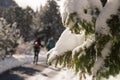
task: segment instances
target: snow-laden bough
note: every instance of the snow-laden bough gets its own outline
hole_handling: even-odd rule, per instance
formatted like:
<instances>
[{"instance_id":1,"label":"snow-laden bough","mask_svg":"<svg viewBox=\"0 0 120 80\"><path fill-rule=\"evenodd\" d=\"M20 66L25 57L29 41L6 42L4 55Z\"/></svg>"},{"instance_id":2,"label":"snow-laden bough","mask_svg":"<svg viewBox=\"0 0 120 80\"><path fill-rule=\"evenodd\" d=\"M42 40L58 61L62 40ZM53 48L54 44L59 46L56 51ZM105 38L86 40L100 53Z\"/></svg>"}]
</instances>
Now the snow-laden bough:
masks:
<instances>
[{"instance_id":1,"label":"snow-laden bough","mask_svg":"<svg viewBox=\"0 0 120 80\"><path fill-rule=\"evenodd\" d=\"M71 51L71 55L72 54L69 60L71 60L70 63L75 70L79 72L80 71L84 74L88 73L87 74L91 75L97 79L100 79L101 75L103 77L108 77L109 75L113 75L118 73L120 70L117 70L120 68L115 69L115 71L113 71L113 66L120 66L119 64L114 64L118 62L117 61L112 55L114 55L117 57L119 57L118 54L120 52L117 48L120 49L120 47L118 46L120 43L120 32L120 6L120 0L108 0L104 8L99 0L61 0L60 10L62 19L62 21L65 27L67 27L60 37L54 48L48 52L49 56L48 58L48 62L52 62L52 61L57 59L59 55L60 56L63 56L68 54L67 51ZM112 62L114 65L111 66ZM66 60L65 58L61 60ZM113 59L114 59L114 61L110 61ZM119 60L119 58L118 58L117 59Z\"/></svg>"}]
</instances>

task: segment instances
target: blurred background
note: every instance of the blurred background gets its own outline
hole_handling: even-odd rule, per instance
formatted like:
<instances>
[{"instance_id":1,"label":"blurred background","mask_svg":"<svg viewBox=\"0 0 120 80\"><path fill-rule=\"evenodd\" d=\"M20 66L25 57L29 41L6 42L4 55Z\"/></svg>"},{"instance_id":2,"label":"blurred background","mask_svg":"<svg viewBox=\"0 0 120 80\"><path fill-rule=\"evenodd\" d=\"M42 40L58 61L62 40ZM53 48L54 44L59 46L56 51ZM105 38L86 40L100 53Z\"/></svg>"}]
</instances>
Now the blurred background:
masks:
<instances>
[{"instance_id":1,"label":"blurred background","mask_svg":"<svg viewBox=\"0 0 120 80\"><path fill-rule=\"evenodd\" d=\"M1 55L0 57L3 58L7 55L9 55L17 53L21 54L26 53L28 52L26 51L31 51L33 47L33 42L36 38L40 38L41 39L43 44L45 48L50 38L53 38L55 42L55 44L62 32L63 32L64 28L62 24L59 9L59 7L56 1L52 0L36 0L32 1L28 0L0 0L0 55Z\"/></svg>"}]
</instances>

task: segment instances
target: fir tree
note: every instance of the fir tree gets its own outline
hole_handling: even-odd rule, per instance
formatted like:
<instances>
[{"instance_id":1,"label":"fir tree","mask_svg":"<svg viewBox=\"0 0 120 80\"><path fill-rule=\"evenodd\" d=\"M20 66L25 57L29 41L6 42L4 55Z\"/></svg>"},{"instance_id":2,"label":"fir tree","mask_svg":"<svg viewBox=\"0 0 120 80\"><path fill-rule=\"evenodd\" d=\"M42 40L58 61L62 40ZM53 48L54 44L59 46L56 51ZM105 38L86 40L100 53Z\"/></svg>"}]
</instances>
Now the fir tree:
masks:
<instances>
[{"instance_id":1,"label":"fir tree","mask_svg":"<svg viewBox=\"0 0 120 80\"><path fill-rule=\"evenodd\" d=\"M15 48L16 48L18 44L17 40L19 40L20 36L20 30L16 28L16 23L14 23L11 25L8 24L5 19L1 18L0 19L0 50L1 56L3 59L6 55L10 54L11 55L15 53Z\"/></svg>"},{"instance_id":2,"label":"fir tree","mask_svg":"<svg viewBox=\"0 0 120 80\"><path fill-rule=\"evenodd\" d=\"M53 0L48 0L45 6L42 7L41 5L40 10L38 14L37 15L37 19L38 17L37 21L38 22L34 24L38 24L35 26L38 26L39 29L37 29L36 34L43 34L45 36L46 40L46 43L48 39L49 39L52 35L57 42L58 38L63 30L64 30L64 27L63 27L60 15L60 12L58 11L58 7L57 3Z\"/></svg>"},{"instance_id":3,"label":"fir tree","mask_svg":"<svg viewBox=\"0 0 120 80\"><path fill-rule=\"evenodd\" d=\"M56 62L56 66L58 64L60 64L65 67L66 66L75 69L76 73L80 74L80 80L81 80L86 77L84 76L87 74L88 74L93 76L93 80L99 80L103 78L101 77L108 78L109 78L110 75L114 76L118 74L120 71L120 65L119 61L120 57L120 48L119 50L120 39L119 34L120 30L120 6L118 3L120 2L119 0L115 1L110 0L111 4L110 4L108 0L107 3L103 2L105 8L103 8L99 0L95 0L99 3L99 8L94 2L91 6L92 1L93 0L85 0L87 3L83 5L82 5L80 1L74 0L63 0L64 6L62 6L62 9L64 10L61 11L63 22L64 25L70 28L68 28L71 32L71 34L82 35L82 33L85 33L83 43L81 44L75 45L78 47L71 47L73 48L69 51L65 50L65 52L59 51L59 44L55 45L58 46L48 52L48 63L55 62ZM110 11L109 7L113 7L114 11L114 14L111 10L111 12L107 14L111 16L104 15L108 12L106 11ZM90 6L87 10L85 6L85 5L89 5ZM63 33L63 35L59 38L62 38L65 33ZM84 14L84 18L83 16L80 16ZM88 16L90 17L92 18L88 18ZM107 18L103 18L103 16L105 17ZM90 5L89 2L90 2L91 2ZM87 14L87 18L86 16Z\"/></svg>"}]
</instances>

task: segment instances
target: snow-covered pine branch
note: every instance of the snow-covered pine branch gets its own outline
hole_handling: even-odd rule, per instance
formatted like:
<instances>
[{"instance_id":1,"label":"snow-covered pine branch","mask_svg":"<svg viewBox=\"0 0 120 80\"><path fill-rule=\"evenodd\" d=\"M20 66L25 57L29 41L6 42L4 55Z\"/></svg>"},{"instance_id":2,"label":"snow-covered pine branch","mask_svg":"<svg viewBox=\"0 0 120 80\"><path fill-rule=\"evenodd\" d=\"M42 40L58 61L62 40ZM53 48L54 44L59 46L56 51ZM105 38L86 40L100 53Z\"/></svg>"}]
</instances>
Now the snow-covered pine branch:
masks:
<instances>
[{"instance_id":1,"label":"snow-covered pine branch","mask_svg":"<svg viewBox=\"0 0 120 80\"><path fill-rule=\"evenodd\" d=\"M102 74L103 77L109 77L109 75L113 75L118 74L119 70L117 69L113 69L113 66L118 68L118 66L120 66L117 62L118 60L119 62L119 58L116 57L120 54L118 53L120 53L118 49L119 49L118 44L119 46L120 42L119 38L120 34L118 32L120 31L119 27L120 29L120 18L119 14L120 10L119 12L120 6L120 0L108 0L107 3L97 19L96 24L95 30L96 32L96 37L97 51L98 57L99 59L95 62L93 69L94 69L93 71L93 75L97 75L99 78ZM98 64L99 64L99 69L98 66L96 70L95 66ZM115 65L111 66L111 63ZM112 56L117 56L115 57L110 57ZM101 60L99 60L100 59L101 57ZM100 61L100 63L98 62ZM114 61L111 61L112 60Z\"/></svg>"},{"instance_id":2,"label":"snow-covered pine branch","mask_svg":"<svg viewBox=\"0 0 120 80\"><path fill-rule=\"evenodd\" d=\"M74 30L75 28L81 27L79 28L80 30L77 29L80 33L79 34L75 34L77 32L73 31L73 33L69 31L69 33L71 33L71 35L65 35L68 34L68 32L64 31L59 40L58 40L58 43L56 44L58 46L59 45L60 46L61 45L63 47L63 44L66 45L66 47L64 46L64 50L60 50L63 51L62 53L67 51L65 48L67 47L67 48L72 47L72 48L70 48L70 50L74 49L75 47L73 46L73 44L75 44L76 42L75 41L72 41L72 38L73 40L76 40L76 39L74 39L73 37L71 37L72 34L73 36L76 36L76 35L83 35L83 33L86 33L86 31L83 30L88 30L88 28L93 27L92 29L94 30L94 24L92 20L94 18L95 15L97 16L95 13L97 8L99 11L98 12L102 9L102 5L101 4L96 5L96 8L92 7L95 6L95 5L91 5L92 3L90 1L84 0L84 1L82 1L83 3L81 3L81 0L78 1L78 0L70 0L68 1L68 0L62 0L61 2L63 2L62 5L60 6L61 16L62 16L62 20L64 25L65 24L65 26L69 27L70 30L72 31L72 30ZM85 38L85 34L84 34L83 40L80 40L79 38L77 38L80 42L77 42L77 46L76 47L79 45L82 45L78 43L83 42L86 40L84 39ZM65 40L71 40L71 41L66 41L66 42L64 42ZM72 45L70 45L71 44L71 42L73 42L73 44ZM60 48L57 48L60 49L61 48L61 49L63 49L63 48L60 47ZM90 24L90 27L88 23L92 23ZM61 52L58 52L57 54L61 53ZM98 3L100 3L99 0L98 0ZM77 23L77 25L73 23ZM68 46L68 42L70 46ZM62 43L62 45L60 44L59 43ZM75 27L74 29L73 27ZM68 36L70 37L68 38ZM64 51L64 50L66 50L66 51ZM83 5L84 2L84 5ZM68 14L66 15L66 14ZM91 14L93 14L91 15ZM65 36L63 37L63 36ZM69 38L71 38L69 39ZM62 39L64 39L62 40ZM94 2L94 1L93 1ZM96 1L95 1L96 2ZM101 5L101 6L100 5ZM94 8L94 9L93 8ZM94 9L95 9L95 10ZM75 32L75 33L74 33ZM66 43L66 44L65 44ZM55 47L56 48L56 47Z\"/></svg>"},{"instance_id":3,"label":"snow-covered pine branch","mask_svg":"<svg viewBox=\"0 0 120 80\"><path fill-rule=\"evenodd\" d=\"M52 60L58 56L65 54L63 53L69 51L73 49L79 45L80 45L84 42L81 42L85 40L84 37L84 31L80 34L75 35L77 34L72 34L69 28L65 28L67 29L61 34L61 36L55 46L55 48L54 48L47 53L49 55L48 62L54 61ZM64 42L65 41L67 42Z\"/></svg>"},{"instance_id":4,"label":"snow-covered pine branch","mask_svg":"<svg viewBox=\"0 0 120 80\"><path fill-rule=\"evenodd\" d=\"M60 56L65 56L67 55L67 51L71 51L72 52L73 60L72 57L69 57L72 63L72 67L74 67L77 72L82 71L83 74L87 74L91 75L96 79L101 79L101 77L103 77L107 78L111 75L115 75L119 73L120 69L119 60L120 62L120 47L117 45L120 45L120 4L120 0L108 0L105 6L103 8L100 0L61 0L60 11L61 11L62 21L65 27L67 27L66 29L61 36L56 44L56 45L52 50L48 52L49 56L48 57L48 62L52 62L52 61L57 59ZM81 37L76 37L78 35ZM64 59L60 58L63 60L66 60ZM77 57L74 56L78 55L77 56ZM92 35L92 40L91 38Z\"/></svg>"},{"instance_id":5,"label":"snow-covered pine branch","mask_svg":"<svg viewBox=\"0 0 120 80\"><path fill-rule=\"evenodd\" d=\"M91 35L90 35L88 39L85 41L79 46L78 46L72 50L72 58L76 58L74 57L78 54L77 53L80 55L76 57L81 57L79 56L84 54L80 54L84 51L85 51L85 49L90 47L95 41L95 35L93 34ZM84 55L86 55L85 53Z\"/></svg>"}]
</instances>

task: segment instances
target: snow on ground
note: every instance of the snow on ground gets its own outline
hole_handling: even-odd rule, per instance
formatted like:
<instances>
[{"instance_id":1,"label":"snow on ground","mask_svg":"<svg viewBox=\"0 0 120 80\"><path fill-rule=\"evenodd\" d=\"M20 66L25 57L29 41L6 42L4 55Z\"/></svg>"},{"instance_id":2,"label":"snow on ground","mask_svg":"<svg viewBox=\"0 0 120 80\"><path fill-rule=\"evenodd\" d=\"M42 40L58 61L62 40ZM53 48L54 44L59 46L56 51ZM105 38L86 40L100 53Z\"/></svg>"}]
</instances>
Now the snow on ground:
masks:
<instances>
[{"instance_id":1,"label":"snow on ground","mask_svg":"<svg viewBox=\"0 0 120 80\"><path fill-rule=\"evenodd\" d=\"M52 67L54 66L49 66L49 67L44 69L42 72L42 73L46 73L50 75L51 75L55 76L50 78L39 73L35 75L28 78L27 80L77 80L75 74L74 76L74 72L73 74L71 70L69 70L63 69L59 71L55 71L59 68ZM10 69L15 68L13 67L18 67L24 64L31 64L33 61L33 52L30 53L26 55L25 54L19 55L13 55L13 57L6 58L5 60L1 61L0 62L0 73L1 73ZM41 51L39 55L39 65L41 62L45 62L46 60L46 54L45 53L47 52ZM71 77L68 77L69 76Z\"/></svg>"},{"instance_id":2,"label":"snow on ground","mask_svg":"<svg viewBox=\"0 0 120 80\"><path fill-rule=\"evenodd\" d=\"M13 57L9 57L2 61L0 61L0 73L1 73L7 70L11 69L15 67L17 67L24 64L31 63L33 62L33 52L29 53L31 54L24 55L26 54L20 55L16 54L18 55L13 55ZM40 61L46 60L46 55L44 55L45 53L41 51L40 55L38 56L40 57L39 60Z\"/></svg>"},{"instance_id":3,"label":"snow on ground","mask_svg":"<svg viewBox=\"0 0 120 80\"><path fill-rule=\"evenodd\" d=\"M59 72L56 72L56 75L55 72L53 72L53 70L51 69L49 67L47 68L44 71L42 71L42 73L46 73L47 74L47 73L50 73L51 75L53 74L54 77L48 77L48 76L45 76L41 74L39 74L28 78L27 80L79 80L79 78L78 77L74 75L73 70L61 69ZM51 66L50 66L51 67ZM54 75L55 74L55 75Z\"/></svg>"}]
</instances>

